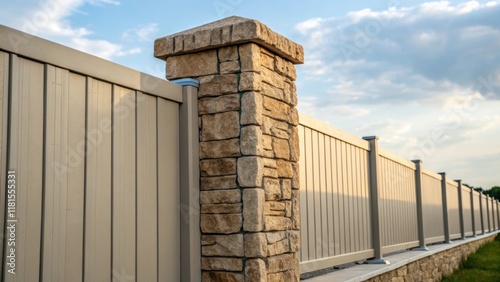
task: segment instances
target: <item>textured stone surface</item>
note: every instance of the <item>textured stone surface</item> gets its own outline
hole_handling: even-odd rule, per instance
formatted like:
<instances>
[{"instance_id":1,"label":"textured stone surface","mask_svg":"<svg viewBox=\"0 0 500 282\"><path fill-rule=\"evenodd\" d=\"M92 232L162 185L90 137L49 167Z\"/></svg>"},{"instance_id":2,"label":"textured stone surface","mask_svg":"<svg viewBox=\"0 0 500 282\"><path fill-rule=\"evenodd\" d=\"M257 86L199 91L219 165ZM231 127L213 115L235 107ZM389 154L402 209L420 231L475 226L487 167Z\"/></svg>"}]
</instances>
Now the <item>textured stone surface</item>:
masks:
<instances>
[{"instance_id":1,"label":"textured stone surface","mask_svg":"<svg viewBox=\"0 0 500 282\"><path fill-rule=\"evenodd\" d=\"M244 282L244 275L239 273L223 272L206 272L206 271L202 273L202 281L207 282L218 282L222 281L227 282Z\"/></svg>"},{"instance_id":2,"label":"textured stone surface","mask_svg":"<svg viewBox=\"0 0 500 282\"><path fill-rule=\"evenodd\" d=\"M260 62L261 52L261 47L253 43L249 43L249 44L240 45L239 48L240 59L241 65L241 70L242 72L246 72L251 71L260 72L260 68L261 66Z\"/></svg>"},{"instance_id":3,"label":"textured stone surface","mask_svg":"<svg viewBox=\"0 0 500 282\"><path fill-rule=\"evenodd\" d=\"M202 257L201 260L201 266L202 270L236 271L242 271L243 269L243 263L242 259L236 258L222 258L206 257Z\"/></svg>"},{"instance_id":4,"label":"textured stone surface","mask_svg":"<svg viewBox=\"0 0 500 282\"><path fill-rule=\"evenodd\" d=\"M220 159L212 159L204 160L200 161L200 172L201 176L221 176L225 175L236 174L236 158L222 158Z\"/></svg>"},{"instance_id":5,"label":"textured stone surface","mask_svg":"<svg viewBox=\"0 0 500 282\"><path fill-rule=\"evenodd\" d=\"M282 255L274 256L267 259L267 263L268 267L267 269L268 273L275 273L293 269L295 265L295 259L292 254L284 254Z\"/></svg>"},{"instance_id":6,"label":"textured stone surface","mask_svg":"<svg viewBox=\"0 0 500 282\"><path fill-rule=\"evenodd\" d=\"M280 200L282 192L281 189L280 184L278 179L268 178L264 178L263 182L263 186L265 191L265 197L266 201Z\"/></svg>"},{"instance_id":7,"label":"textured stone surface","mask_svg":"<svg viewBox=\"0 0 500 282\"><path fill-rule=\"evenodd\" d=\"M200 159L216 158L235 157L240 156L240 150L239 139L229 139L231 140L212 141L204 142L200 142Z\"/></svg>"},{"instance_id":8,"label":"textured stone surface","mask_svg":"<svg viewBox=\"0 0 500 282\"><path fill-rule=\"evenodd\" d=\"M250 126L246 126L241 129L241 154L249 156L256 156L263 155L264 150L262 140L262 132L260 127L252 125Z\"/></svg>"},{"instance_id":9,"label":"textured stone surface","mask_svg":"<svg viewBox=\"0 0 500 282\"><path fill-rule=\"evenodd\" d=\"M278 158L288 160L290 157L290 152L289 145L288 141L283 139L277 138L273 138L272 141L275 157Z\"/></svg>"},{"instance_id":10,"label":"textured stone surface","mask_svg":"<svg viewBox=\"0 0 500 282\"><path fill-rule=\"evenodd\" d=\"M201 191L200 194L200 203L203 204L211 204L232 203L237 203L241 202L241 192L240 190L236 190L230 189L232 190L219 190Z\"/></svg>"},{"instance_id":11,"label":"textured stone surface","mask_svg":"<svg viewBox=\"0 0 500 282\"><path fill-rule=\"evenodd\" d=\"M221 74L227 74L236 73L240 71L240 63L237 61L229 61L231 62L226 62L220 63L219 69Z\"/></svg>"},{"instance_id":12,"label":"textured stone surface","mask_svg":"<svg viewBox=\"0 0 500 282\"><path fill-rule=\"evenodd\" d=\"M240 74L239 92L240 91L260 91L262 86L261 78L260 75L254 72L244 72Z\"/></svg>"},{"instance_id":13,"label":"textured stone surface","mask_svg":"<svg viewBox=\"0 0 500 282\"><path fill-rule=\"evenodd\" d=\"M228 189L235 188L237 187L236 180L236 175L229 175L231 176L211 177L201 177L201 182L200 184L201 190Z\"/></svg>"},{"instance_id":14,"label":"textured stone surface","mask_svg":"<svg viewBox=\"0 0 500 282\"><path fill-rule=\"evenodd\" d=\"M162 59L175 55L205 49L208 47L222 47L225 45L232 45L253 42L258 44L276 53L292 63L303 63L304 57L302 46L295 43L276 33L263 24L255 20L232 16L211 23L162 38L156 39L154 53L155 57ZM176 38L192 43L190 44L175 42ZM210 32L210 40L208 37Z\"/></svg>"},{"instance_id":15,"label":"textured stone surface","mask_svg":"<svg viewBox=\"0 0 500 282\"><path fill-rule=\"evenodd\" d=\"M296 74L293 64L302 62L303 54L302 47L273 32L266 26L254 20L232 17L157 40L155 44L155 55L167 60L167 73L171 78L192 77L199 81L198 104L200 139L200 168L201 184L200 203L202 243L202 281L298 281L299 273L298 257L296 253L299 249L298 190L300 182L298 178L298 118L295 80Z\"/></svg>"},{"instance_id":16,"label":"textured stone surface","mask_svg":"<svg viewBox=\"0 0 500 282\"><path fill-rule=\"evenodd\" d=\"M287 238L286 238L282 240L268 245L268 256L272 256L282 254L290 251L290 247L289 242Z\"/></svg>"},{"instance_id":17,"label":"textured stone surface","mask_svg":"<svg viewBox=\"0 0 500 282\"><path fill-rule=\"evenodd\" d=\"M232 94L238 92L237 74L227 74L225 75L214 75L202 77L199 78L200 85L198 94L200 97L213 96L219 96L223 94Z\"/></svg>"},{"instance_id":18,"label":"textured stone surface","mask_svg":"<svg viewBox=\"0 0 500 282\"><path fill-rule=\"evenodd\" d=\"M243 227L244 231L248 231L255 232L263 230L264 226L264 208L265 200L264 191L258 187L254 189L247 189L243 190Z\"/></svg>"},{"instance_id":19,"label":"textured stone surface","mask_svg":"<svg viewBox=\"0 0 500 282\"><path fill-rule=\"evenodd\" d=\"M267 254L267 244L266 234L264 233L248 233L244 235L245 256L250 258L257 257L265 257Z\"/></svg>"},{"instance_id":20,"label":"textured stone surface","mask_svg":"<svg viewBox=\"0 0 500 282\"><path fill-rule=\"evenodd\" d=\"M442 280L443 276L449 275L459 268L462 261L466 259L471 254L477 251L477 249L486 243L495 240L494 234L493 236L455 247L421 259L375 277L365 280L370 282L395 281L433 281L437 282Z\"/></svg>"},{"instance_id":21,"label":"textured stone surface","mask_svg":"<svg viewBox=\"0 0 500 282\"><path fill-rule=\"evenodd\" d=\"M282 199L289 200L292 198L292 194L291 181L290 179L281 179L280 182L282 194Z\"/></svg>"},{"instance_id":22,"label":"textured stone surface","mask_svg":"<svg viewBox=\"0 0 500 282\"><path fill-rule=\"evenodd\" d=\"M201 214L201 231L204 233L216 233L225 234L236 233L240 231L242 226L242 214Z\"/></svg>"},{"instance_id":23,"label":"textured stone surface","mask_svg":"<svg viewBox=\"0 0 500 282\"><path fill-rule=\"evenodd\" d=\"M231 138L238 137L240 133L239 118L239 113L235 111L231 112L228 112L202 116L202 141L208 141L229 139Z\"/></svg>"},{"instance_id":24,"label":"textured stone surface","mask_svg":"<svg viewBox=\"0 0 500 282\"><path fill-rule=\"evenodd\" d=\"M217 97L200 99L198 105L199 109L199 114L210 114L231 111L238 111L240 108L240 96L237 94L233 94L231 95L226 95Z\"/></svg>"},{"instance_id":25,"label":"textured stone surface","mask_svg":"<svg viewBox=\"0 0 500 282\"><path fill-rule=\"evenodd\" d=\"M294 189L299 189L300 185L300 177L299 164L297 163L293 163L292 166L293 170L292 187Z\"/></svg>"},{"instance_id":26,"label":"textured stone surface","mask_svg":"<svg viewBox=\"0 0 500 282\"><path fill-rule=\"evenodd\" d=\"M260 157L242 157L238 159L238 166L237 170L238 174L238 182L241 187L262 187L262 180L263 162Z\"/></svg>"},{"instance_id":27,"label":"textured stone surface","mask_svg":"<svg viewBox=\"0 0 500 282\"><path fill-rule=\"evenodd\" d=\"M238 60L239 56L238 51L238 47L236 46L227 46L229 47L224 47L219 49L218 52L219 61L221 62L234 61Z\"/></svg>"},{"instance_id":28,"label":"textured stone surface","mask_svg":"<svg viewBox=\"0 0 500 282\"><path fill-rule=\"evenodd\" d=\"M192 77L196 77L206 75L216 74L218 72L217 67L217 54L215 50L211 50L199 53L183 55L181 56L169 57L166 62L167 66L166 78L170 80L180 78Z\"/></svg>"},{"instance_id":29,"label":"textured stone surface","mask_svg":"<svg viewBox=\"0 0 500 282\"><path fill-rule=\"evenodd\" d=\"M272 231L283 230L287 230L291 229L292 225L292 222L290 218L284 217L270 216L266 216L265 219L265 230Z\"/></svg>"},{"instance_id":30,"label":"textured stone surface","mask_svg":"<svg viewBox=\"0 0 500 282\"><path fill-rule=\"evenodd\" d=\"M203 235L201 239L202 247L202 256L222 256L243 257L244 255L243 234L237 234L233 235Z\"/></svg>"},{"instance_id":31,"label":"textured stone surface","mask_svg":"<svg viewBox=\"0 0 500 282\"><path fill-rule=\"evenodd\" d=\"M212 214L228 214L241 213L242 211L242 204L240 203L237 203L233 204L203 204L201 207L201 213Z\"/></svg>"},{"instance_id":32,"label":"textured stone surface","mask_svg":"<svg viewBox=\"0 0 500 282\"><path fill-rule=\"evenodd\" d=\"M276 161L277 167L277 169L279 177L284 178L293 178L293 171L292 162L290 162L282 160L278 160Z\"/></svg>"},{"instance_id":33,"label":"textured stone surface","mask_svg":"<svg viewBox=\"0 0 500 282\"><path fill-rule=\"evenodd\" d=\"M271 201L267 201L265 204L265 210L264 214L266 215L273 216L285 216L286 212L285 213L286 205L284 202Z\"/></svg>"},{"instance_id":34,"label":"textured stone surface","mask_svg":"<svg viewBox=\"0 0 500 282\"><path fill-rule=\"evenodd\" d=\"M260 94L255 92L247 92L242 95L241 102L241 121L240 121L242 125L262 125L262 110L263 112L262 103L262 98Z\"/></svg>"},{"instance_id":35,"label":"textured stone surface","mask_svg":"<svg viewBox=\"0 0 500 282\"><path fill-rule=\"evenodd\" d=\"M255 258L257 259L248 259L245 264L245 272L246 282L262 282L267 280L267 274L265 262L261 259Z\"/></svg>"}]
</instances>

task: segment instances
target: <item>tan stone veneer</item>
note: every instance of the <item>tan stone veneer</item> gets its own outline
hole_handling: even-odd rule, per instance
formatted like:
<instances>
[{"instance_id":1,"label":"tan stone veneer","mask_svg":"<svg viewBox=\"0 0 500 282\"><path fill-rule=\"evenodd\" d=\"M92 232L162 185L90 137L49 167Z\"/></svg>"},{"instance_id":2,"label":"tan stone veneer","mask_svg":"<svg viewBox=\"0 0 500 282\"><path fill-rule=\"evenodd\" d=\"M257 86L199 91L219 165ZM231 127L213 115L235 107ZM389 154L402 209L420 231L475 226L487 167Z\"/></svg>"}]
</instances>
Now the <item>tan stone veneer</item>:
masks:
<instances>
[{"instance_id":1,"label":"tan stone veneer","mask_svg":"<svg viewBox=\"0 0 500 282\"><path fill-rule=\"evenodd\" d=\"M296 76L294 64L303 63L303 47L274 32L258 21L237 17L230 17L206 25L155 40L155 56L166 61L166 79L194 78L200 81L199 94L200 158L201 188L200 197L201 211L202 253L201 264L203 281L299 281L299 263L297 253L299 249L298 161L299 154L297 98L295 83Z\"/></svg>"},{"instance_id":2,"label":"tan stone veneer","mask_svg":"<svg viewBox=\"0 0 500 282\"><path fill-rule=\"evenodd\" d=\"M393 282L418 281L435 282L442 281L443 276L447 276L450 275L459 268L461 263L471 254L476 252L480 247L487 243L495 240L495 234L482 239L474 241L470 243L464 244L458 246L409 263L403 266L365 281L372 282L384 282L388 281Z\"/></svg>"}]
</instances>

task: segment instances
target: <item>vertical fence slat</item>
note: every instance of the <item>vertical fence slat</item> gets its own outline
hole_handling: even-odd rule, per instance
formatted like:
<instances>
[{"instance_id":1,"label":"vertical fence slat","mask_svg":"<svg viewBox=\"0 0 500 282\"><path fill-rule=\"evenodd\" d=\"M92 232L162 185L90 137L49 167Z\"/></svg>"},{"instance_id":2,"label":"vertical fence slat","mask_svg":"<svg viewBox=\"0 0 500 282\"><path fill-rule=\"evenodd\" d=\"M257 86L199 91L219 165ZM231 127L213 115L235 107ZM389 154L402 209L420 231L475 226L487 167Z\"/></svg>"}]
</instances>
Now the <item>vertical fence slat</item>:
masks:
<instances>
[{"instance_id":1,"label":"vertical fence slat","mask_svg":"<svg viewBox=\"0 0 500 282\"><path fill-rule=\"evenodd\" d=\"M112 90L110 84L90 78L88 78L87 125L87 164L85 210L85 268L84 273L85 281L100 281L109 280L111 276L111 211L110 207L111 203L111 184L112 180L111 171L112 156L111 135L110 127L112 119Z\"/></svg>"},{"instance_id":2,"label":"vertical fence slat","mask_svg":"<svg viewBox=\"0 0 500 282\"><path fill-rule=\"evenodd\" d=\"M332 138L325 136L325 169L326 173L325 177L326 191L327 218L327 228L328 238L327 236L328 249L327 256L335 256L335 250L334 245L335 241L334 236L334 226L333 201L333 188L332 179L333 175L332 164L332 159L331 144Z\"/></svg>"},{"instance_id":3,"label":"vertical fence slat","mask_svg":"<svg viewBox=\"0 0 500 282\"><path fill-rule=\"evenodd\" d=\"M337 159L337 171L339 175L338 196L339 194L339 232L340 238L339 242L340 246L340 254L344 254L347 253L346 246L346 228L347 230L345 211L345 187L347 186L347 182L344 162L346 158L345 149L345 143L337 139L337 153L339 157Z\"/></svg>"},{"instance_id":4,"label":"vertical fence slat","mask_svg":"<svg viewBox=\"0 0 500 282\"><path fill-rule=\"evenodd\" d=\"M0 108L2 112L0 115L0 165L0 195L6 195L6 186L7 182L5 178L7 174L7 154L8 126L9 120L8 115L9 105L9 92L8 94L9 84L10 62L8 53L0 52ZM6 201L0 201L0 230L4 233L5 209ZM2 277L5 257L0 258L0 278ZM3 241L0 245L0 254L3 254Z\"/></svg>"},{"instance_id":5,"label":"vertical fence slat","mask_svg":"<svg viewBox=\"0 0 500 282\"><path fill-rule=\"evenodd\" d=\"M17 195L16 216L17 220L16 227L16 274L5 274L5 281L39 281L40 255L40 243L42 223L41 219L42 209L43 149L43 131L44 111L43 107L44 87L44 65L12 55L11 84L11 122L9 159L8 170L16 170L16 185Z\"/></svg>"},{"instance_id":6,"label":"vertical fence slat","mask_svg":"<svg viewBox=\"0 0 500 282\"><path fill-rule=\"evenodd\" d=\"M156 97L148 96L138 92L137 101L137 281L157 281L157 138L156 134L157 130L157 118Z\"/></svg>"},{"instance_id":7,"label":"vertical fence slat","mask_svg":"<svg viewBox=\"0 0 500 282\"><path fill-rule=\"evenodd\" d=\"M334 234L335 242L334 240L335 255L338 255L342 253L341 244L341 235L343 231L341 227L342 218L340 217L339 202L340 192L340 188L341 182L338 180L342 177L339 173L338 161L341 157L337 148L338 144L338 140L332 139L331 145L332 157L332 162L333 192L333 202L334 224L333 226L334 230Z\"/></svg>"},{"instance_id":8,"label":"vertical fence slat","mask_svg":"<svg viewBox=\"0 0 500 282\"><path fill-rule=\"evenodd\" d=\"M83 239L84 184L85 158L85 101L86 92L85 77L51 66L47 66L46 121L46 140L44 216L43 279L49 281L73 281L82 279Z\"/></svg>"},{"instance_id":9,"label":"vertical fence slat","mask_svg":"<svg viewBox=\"0 0 500 282\"><path fill-rule=\"evenodd\" d=\"M326 183L327 172L325 164L325 134L319 134L318 143L319 154L318 157L319 164L318 168L319 174L320 200L321 208L321 221L320 219L321 227L321 239L319 243L321 247L321 257L328 257L328 246L329 242L328 237L328 226L327 201L327 196L328 198Z\"/></svg>"},{"instance_id":10,"label":"vertical fence slat","mask_svg":"<svg viewBox=\"0 0 500 282\"><path fill-rule=\"evenodd\" d=\"M309 257L308 233L308 229L307 225L309 224L308 215L308 205L307 207L308 199L308 191L307 193L308 186L306 185L307 171L306 159L308 159L307 150L306 151L307 145L305 135L305 128L299 125L298 130L301 156L299 160L300 174L300 185L301 189L299 190L300 198L300 216L301 220L300 237L301 242L300 257L301 261L307 261Z\"/></svg>"},{"instance_id":11,"label":"vertical fence slat","mask_svg":"<svg viewBox=\"0 0 500 282\"><path fill-rule=\"evenodd\" d=\"M132 90L127 89L114 85L113 114L113 222L113 255L112 276L117 279L121 277L136 277L136 208L136 92Z\"/></svg>"},{"instance_id":12,"label":"vertical fence slat","mask_svg":"<svg viewBox=\"0 0 500 282\"><path fill-rule=\"evenodd\" d=\"M181 241L179 228L181 218L179 217L178 208L180 200L180 190L171 187L179 187L179 177L180 173L179 164L179 137L177 133L179 132L179 105L163 99L158 98L158 185L158 281L181 281L181 277L175 274L180 274L181 265L180 260L171 259L173 258L180 257L181 253L179 242Z\"/></svg>"},{"instance_id":13,"label":"vertical fence slat","mask_svg":"<svg viewBox=\"0 0 500 282\"><path fill-rule=\"evenodd\" d=\"M307 184L306 182L307 192L307 221L308 247L308 259L311 260L316 258L316 246L315 241L316 237L315 230L314 195L313 162L313 157L312 136L312 131L306 127L305 133L306 155L310 156L306 160L306 176Z\"/></svg>"}]
</instances>

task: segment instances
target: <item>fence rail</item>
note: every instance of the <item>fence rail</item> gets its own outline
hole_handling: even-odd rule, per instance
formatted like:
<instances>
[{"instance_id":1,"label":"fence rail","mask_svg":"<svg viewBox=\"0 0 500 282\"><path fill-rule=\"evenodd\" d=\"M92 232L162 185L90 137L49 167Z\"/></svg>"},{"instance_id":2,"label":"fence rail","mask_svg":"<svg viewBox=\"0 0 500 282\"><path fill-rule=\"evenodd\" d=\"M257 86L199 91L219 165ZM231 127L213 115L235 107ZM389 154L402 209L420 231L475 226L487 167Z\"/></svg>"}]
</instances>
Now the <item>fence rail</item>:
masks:
<instances>
[{"instance_id":1,"label":"fence rail","mask_svg":"<svg viewBox=\"0 0 500 282\"><path fill-rule=\"evenodd\" d=\"M499 202L487 196L462 185L461 181L448 180L445 173L439 174L423 168L420 161L409 161L383 148L379 148L376 138L361 139L341 131L301 113L300 115L299 134L301 155L300 159L301 175L300 205L301 219L301 238L300 265L302 273L309 272L345 263L368 259L376 263L384 263L383 255L391 252L415 248L425 250L427 244L439 243L498 230L499 222L498 210Z\"/></svg>"}]
</instances>

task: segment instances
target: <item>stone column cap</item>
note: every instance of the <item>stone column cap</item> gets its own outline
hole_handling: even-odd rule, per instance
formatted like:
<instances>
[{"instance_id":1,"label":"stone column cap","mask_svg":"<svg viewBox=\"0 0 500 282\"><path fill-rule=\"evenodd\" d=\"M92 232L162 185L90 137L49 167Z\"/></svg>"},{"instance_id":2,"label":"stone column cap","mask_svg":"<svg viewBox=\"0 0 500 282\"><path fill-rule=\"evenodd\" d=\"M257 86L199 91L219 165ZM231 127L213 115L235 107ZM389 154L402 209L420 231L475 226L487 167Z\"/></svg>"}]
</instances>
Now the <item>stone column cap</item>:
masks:
<instances>
[{"instance_id":1,"label":"stone column cap","mask_svg":"<svg viewBox=\"0 0 500 282\"><path fill-rule=\"evenodd\" d=\"M296 64L302 64L304 61L303 47L296 43L273 31L267 26L256 20L239 17L235 16L231 16L217 21L155 40L154 51L154 56L163 60L169 57L212 49L239 44L252 42L257 44Z\"/></svg>"}]
</instances>

